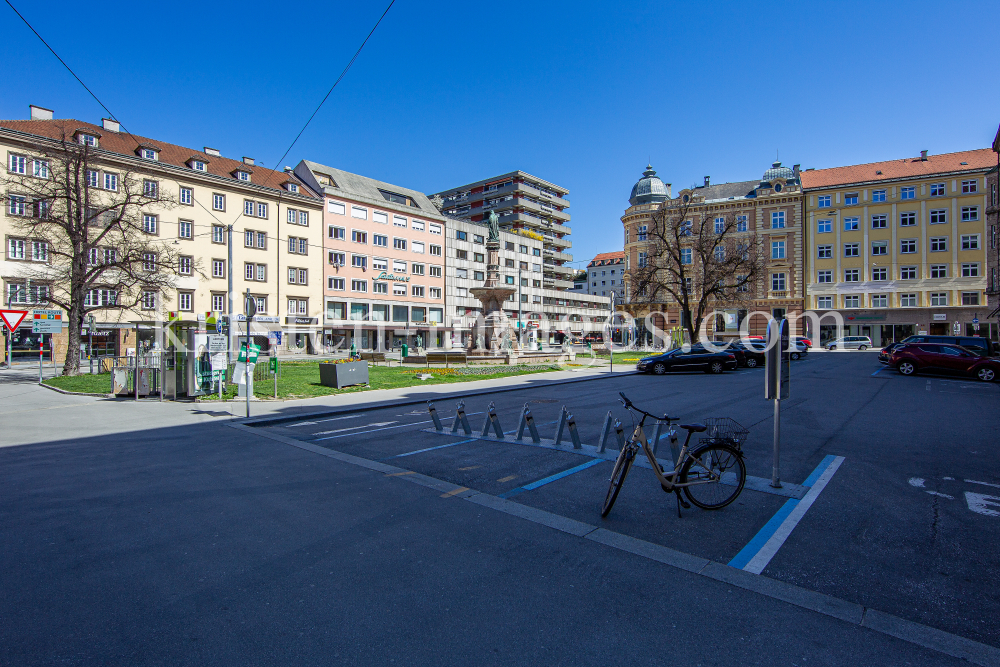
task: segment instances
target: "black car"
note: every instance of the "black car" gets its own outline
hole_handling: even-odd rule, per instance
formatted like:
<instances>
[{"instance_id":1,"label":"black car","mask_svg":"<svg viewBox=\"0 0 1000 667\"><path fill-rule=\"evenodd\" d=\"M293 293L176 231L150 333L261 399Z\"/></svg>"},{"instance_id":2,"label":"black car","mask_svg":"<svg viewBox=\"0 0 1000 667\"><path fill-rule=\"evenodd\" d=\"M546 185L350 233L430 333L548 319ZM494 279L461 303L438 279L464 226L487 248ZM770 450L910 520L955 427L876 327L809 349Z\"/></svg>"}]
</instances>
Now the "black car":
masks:
<instances>
[{"instance_id":1,"label":"black car","mask_svg":"<svg viewBox=\"0 0 1000 667\"><path fill-rule=\"evenodd\" d=\"M636 365L637 371L656 374L663 374L669 371L703 371L707 373L721 373L725 370L736 370L738 363L735 355L730 352L712 352L700 346L693 346L686 352L680 348L658 355L643 358Z\"/></svg>"},{"instance_id":2,"label":"black car","mask_svg":"<svg viewBox=\"0 0 1000 667\"><path fill-rule=\"evenodd\" d=\"M724 347L723 351L731 353L735 355L739 367L744 367L751 368L765 366L765 344L754 341L747 343L738 339L728 343L717 342L718 347Z\"/></svg>"}]
</instances>

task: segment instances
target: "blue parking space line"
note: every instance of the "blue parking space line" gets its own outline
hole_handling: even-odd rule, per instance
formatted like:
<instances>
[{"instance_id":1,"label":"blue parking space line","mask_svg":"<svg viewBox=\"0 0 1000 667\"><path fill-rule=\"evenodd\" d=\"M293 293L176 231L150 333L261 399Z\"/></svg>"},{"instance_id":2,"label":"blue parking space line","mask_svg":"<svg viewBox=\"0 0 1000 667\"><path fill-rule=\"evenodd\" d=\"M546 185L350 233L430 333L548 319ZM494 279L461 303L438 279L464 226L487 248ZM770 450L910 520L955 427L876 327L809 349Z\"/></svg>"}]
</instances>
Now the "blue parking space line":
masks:
<instances>
[{"instance_id":1,"label":"blue parking space line","mask_svg":"<svg viewBox=\"0 0 1000 667\"><path fill-rule=\"evenodd\" d=\"M777 532L800 503L801 499L789 499L782 506L739 553L729 562L730 566L739 569L744 569L765 546ZM838 457L831 455L827 455L801 485L810 489L819 479L836 461Z\"/></svg>"},{"instance_id":2,"label":"blue parking space line","mask_svg":"<svg viewBox=\"0 0 1000 667\"><path fill-rule=\"evenodd\" d=\"M533 490L545 485L594 466L605 461L604 459L594 459L580 465L530 483L521 486L499 495L500 498L510 498L526 491Z\"/></svg>"},{"instance_id":3,"label":"blue parking space line","mask_svg":"<svg viewBox=\"0 0 1000 667\"><path fill-rule=\"evenodd\" d=\"M886 369L886 366L883 366L873 373L870 375L873 376L873 377L877 375L882 371Z\"/></svg>"},{"instance_id":4,"label":"blue parking space line","mask_svg":"<svg viewBox=\"0 0 1000 667\"><path fill-rule=\"evenodd\" d=\"M458 445L474 442L478 439L470 439L462 441L449 443L442 445L431 447L395 455L386 459L379 459L382 460L387 460L393 458L398 458L405 457L421 453L455 446Z\"/></svg>"}]
</instances>

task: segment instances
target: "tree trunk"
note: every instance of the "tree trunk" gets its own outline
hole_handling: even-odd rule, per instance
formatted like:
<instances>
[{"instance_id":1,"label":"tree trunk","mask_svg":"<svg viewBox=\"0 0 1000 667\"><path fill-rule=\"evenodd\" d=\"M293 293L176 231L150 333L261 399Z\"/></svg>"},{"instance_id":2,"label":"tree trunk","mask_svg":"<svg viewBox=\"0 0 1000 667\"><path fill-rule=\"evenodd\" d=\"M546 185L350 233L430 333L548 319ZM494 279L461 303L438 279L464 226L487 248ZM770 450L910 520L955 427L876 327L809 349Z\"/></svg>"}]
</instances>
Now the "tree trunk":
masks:
<instances>
[{"instance_id":1,"label":"tree trunk","mask_svg":"<svg viewBox=\"0 0 1000 667\"><path fill-rule=\"evenodd\" d=\"M63 372L63 376L75 376L80 374L80 353L81 333L83 318L83 312L81 308L73 307L68 312L69 329L68 334L68 342Z\"/></svg>"}]
</instances>

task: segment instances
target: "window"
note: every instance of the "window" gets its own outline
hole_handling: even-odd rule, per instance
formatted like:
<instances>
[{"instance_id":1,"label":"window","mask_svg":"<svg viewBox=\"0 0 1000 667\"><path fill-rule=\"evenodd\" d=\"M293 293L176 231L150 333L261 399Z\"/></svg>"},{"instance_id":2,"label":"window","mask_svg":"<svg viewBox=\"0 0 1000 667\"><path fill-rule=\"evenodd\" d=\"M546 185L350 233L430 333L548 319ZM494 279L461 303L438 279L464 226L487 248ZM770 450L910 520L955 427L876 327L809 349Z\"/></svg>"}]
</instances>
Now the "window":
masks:
<instances>
[{"instance_id":1,"label":"window","mask_svg":"<svg viewBox=\"0 0 1000 667\"><path fill-rule=\"evenodd\" d=\"M112 265L117 263L117 254L115 248L105 248L104 250L103 265Z\"/></svg>"},{"instance_id":2,"label":"window","mask_svg":"<svg viewBox=\"0 0 1000 667\"><path fill-rule=\"evenodd\" d=\"M212 259L212 274L213 278L226 278L226 270L225 268L226 264L225 260L219 259Z\"/></svg>"},{"instance_id":3,"label":"window","mask_svg":"<svg viewBox=\"0 0 1000 667\"><path fill-rule=\"evenodd\" d=\"M817 259L830 259L833 257L832 252L832 245L817 245Z\"/></svg>"},{"instance_id":4,"label":"window","mask_svg":"<svg viewBox=\"0 0 1000 667\"><path fill-rule=\"evenodd\" d=\"M388 237L384 235L377 234L373 234L373 245L383 247L388 247Z\"/></svg>"},{"instance_id":5,"label":"window","mask_svg":"<svg viewBox=\"0 0 1000 667\"><path fill-rule=\"evenodd\" d=\"M637 266L641 268L645 267L647 264L647 253L643 252L638 252L637 257Z\"/></svg>"},{"instance_id":6,"label":"window","mask_svg":"<svg viewBox=\"0 0 1000 667\"><path fill-rule=\"evenodd\" d=\"M376 271L388 271L388 260L384 258L372 258L372 269Z\"/></svg>"},{"instance_id":7,"label":"window","mask_svg":"<svg viewBox=\"0 0 1000 667\"><path fill-rule=\"evenodd\" d=\"M773 273L771 277L772 279L772 283L771 287L772 291L785 291L786 287L786 273Z\"/></svg>"},{"instance_id":8,"label":"window","mask_svg":"<svg viewBox=\"0 0 1000 667\"><path fill-rule=\"evenodd\" d=\"M978 180L963 180L961 183L961 190L963 194L976 193L978 190Z\"/></svg>"},{"instance_id":9,"label":"window","mask_svg":"<svg viewBox=\"0 0 1000 667\"><path fill-rule=\"evenodd\" d=\"M818 197L818 208L827 208L831 207L831 195L823 195Z\"/></svg>"},{"instance_id":10,"label":"window","mask_svg":"<svg viewBox=\"0 0 1000 667\"><path fill-rule=\"evenodd\" d=\"M947 210L945 209L930 210L929 220L930 224L943 224L947 222Z\"/></svg>"},{"instance_id":11,"label":"window","mask_svg":"<svg viewBox=\"0 0 1000 667\"><path fill-rule=\"evenodd\" d=\"M193 293L189 292L178 292L178 307L180 311L193 311Z\"/></svg>"},{"instance_id":12,"label":"window","mask_svg":"<svg viewBox=\"0 0 1000 667\"><path fill-rule=\"evenodd\" d=\"M350 316L350 320L361 321L368 319L368 304L362 303L356 303L352 302L351 305Z\"/></svg>"},{"instance_id":13,"label":"window","mask_svg":"<svg viewBox=\"0 0 1000 667\"><path fill-rule=\"evenodd\" d=\"M844 276L845 282L859 282L860 278L860 269L845 269Z\"/></svg>"},{"instance_id":14,"label":"window","mask_svg":"<svg viewBox=\"0 0 1000 667\"><path fill-rule=\"evenodd\" d=\"M917 307L917 295L914 293L902 293L899 295L900 299L900 307Z\"/></svg>"},{"instance_id":15,"label":"window","mask_svg":"<svg viewBox=\"0 0 1000 667\"><path fill-rule=\"evenodd\" d=\"M429 276L433 277L442 278L442 267L438 266L429 266Z\"/></svg>"},{"instance_id":16,"label":"window","mask_svg":"<svg viewBox=\"0 0 1000 667\"><path fill-rule=\"evenodd\" d=\"M930 252L942 252L947 251L948 247L948 237L932 237L930 240Z\"/></svg>"},{"instance_id":17,"label":"window","mask_svg":"<svg viewBox=\"0 0 1000 667\"><path fill-rule=\"evenodd\" d=\"M852 295L850 296L844 296L844 308L860 308L860 297L857 295Z\"/></svg>"},{"instance_id":18,"label":"window","mask_svg":"<svg viewBox=\"0 0 1000 667\"><path fill-rule=\"evenodd\" d=\"M290 224L297 224L301 226L308 226L308 212L289 208L287 211L287 222Z\"/></svg>"},{"instance_id":19,"label":"window","mask_svg":"<svg viewBox=\"0 0 1000 667\"><path fill-rule=\"evenodd\" d=\"M191 221L181 220L178 223L178 237L185 239L191 239L193 236L193 224Z\"/></svg>"},{"instance_id":20,"label":"window","mask_svg":"<svg viewBox=\"0 0 1000 667\"><path fill-rule=\"evenodd\" d=\"M850 206L854 206L858 204L858 193L846 193L845 196L845 205Z\"/></svg>"},{"instance_id":21,"label":"window","mask_svg":"<svg viewBox=\"0 0 1000 667\"><path fill-rule=\"evenodd\" d=\"M721 263L725 261L725 247L720 245L715 247L714 252L714 256L716 261ZM774 252L773 243L772 245L772 253ZM782 254L783 252L783 246L782 248ZM614 273L612 270L612 276ZM614 284L614 281L611 283Z\"/></svg>"},{"instance_id":22,"label":"window","mask_svg":"<svg viewBox=\"0 0 1000 667\"><path fill-rule=\"evenodd\" d=\"M716 217L714 221L714 230L716 234L722 234L725 230L725 217Z\"/></svg>"},{"instance_id":23,"label":"window","mask_svg":"<svg viewBox=\"0 0 1000 667\"><path fill-rule=\"evenodd\" d=\"M388 294L388 283L382 282L372 282L372 292L376 294Z\"/></svg>"},{"instance_id":24,"label":"window","mask_svg":"<svg viewBox=\"0 0 1000 667\"><path fill-rule=\"evenodd\" d=\"M411 251L415 253L423 254L425 251L425 245L423 242L413 241L411 244Z\"/></svg>"},{"instance_id":25,"label":"window","mask_svg":"<svg viewBox=\"0 0 1000 667\"><path fill-rule=\"evenodd\" d=\"M425 289L423 286L413 285L411 289L411 295L415 297L425 297Z\"/></svg>"},{"instance_id":26,"label":"window","mask_svg":"<svg viewBox=\"0 0 1000 667\"><path fill-rule=\"evenodd\" d=\"M930 293L930 298L931 306L948 306L947 292L938 292L936 293Z\"/></svg>"},{"instance_id":27,"label":"window","mask_svg":"<svg viewBox=\"0 0 1000 667\"><path fill-rule=\"evenodd\" d=\"M411 265L411 273L414 275L418 275L422 276L425 275L425 264L420 264L415 263Z\"/></svg>"},{"instance_id":28,"label":"window","mask_svg":"<svg viewBox=\"0 0 1000 667\"><path fill-rule=\"evenodd\" d=\"M871 244L871 255L875 256L880 255L887 255L888 241L873 241Z\"/></svg>"},{"instance_id":29,"label":"window","mask_svg":"<svg viewBox=\"0 0 1000 667\"><path fill-rule=\"evenodd\" d=\"M485 258L483 253L474 253L473 256L473 261L479 263L483 263L485 262Z\"/></svg>"},{"instance_id":30,"label":"window","mask_svg":"<svg viewBox=\"0 0 1000 667\"><path fill-rule=\"evenodd\" d=\"M736 226L736 232L746 232L748 229L748 219L746 215L741 215L736 218L737 223Z\"/></svg>"},{"instance_id":31,"label":"window","mask_svg":"<svg viewBox=\"0 0 1000 667\"><path fill-rule=\"evenodd\" d=\"M393 296L406 296L407 292L406 285L402 283L393 283Z\"/></svg>"},{"instance_id":32,"label":"window","mask_svg":"<svg viewBox=\"0 0 1000 667\"><path fill-rule=\"evenodd\" d=\"M99 172L95 170L88 170L87 175L86 181L88 187L93 188L99 188Z\"/></svg>"},{"instance_id":33,"label":"window","mask_svg":"<svg viewBox=\"0 0 1000 667\"><path fill-rule=\"evenodd\" d=\"M947 264L931 264L930 267L930 278L947 278Z\"/></svg>"},{"instance_id":34,"label":"window","mask_svg":"<svg viewBox=\"0 0 1000 667\"><path fill-rule=\"evenodd\" d=\"M824 309L829 309L833 307L832 298L831 296L822 296L817 298L817 308Z\"/></svg>"},{"instance_id":35,"label":"window","mask_svg":"<svg viewBox=\"0 0 1000 667\"><path fill-rule=\"evenodd\" d=\"M367 266L367 256L363 255L352 254L352 267L365 269Z\"/></svg>"},{"instance_id":36,"label":"window","mask_svg":"<svg viewBox=\"0 0 1000 667\"><path fill-rule=\"evenodd\" d=\"M900 213L900 226L916 226L916 212L912 211Z\"/></svg>"},{"instance_id":37,"label":"window","mask_svg":"<svg viewBox=\"0 0 1000 667\"><path fill-rule=\"evenodd\" d=\"M888 300L887 295L883 294L872 294L871 297L871 308L884 308L888 307Z\"/></svg>"},{"instance_id":38,"label":"window","mask_svg":"<svg viewBox=\"0 0 1000 667\"><path fill-rule=\"evenodd\" d=\"M972 235L961 235L961 250L976 250L980 249L979 236L977 233Z\"/></svg>"},{"instance_id":39,"label":"window","mask_svg":"<svg viewBox=\"0 0 1000 667\"><path fill-rule=\"evenodd\" d=\"M111 191L118 191L118 175L111 173L104 173L104 189Z\"/></svg>"},{"instance_id":40,"label":"window","mask_svg":"<svg viewBox=\"0 0 1000 667\"><path fill-rule=\"evenodd\" d=\"M537 248L532 248L532 255L535 256L541 256L541 249L536 247Z\"/></svg>"},{"instance_id":41,"label":"window","mask_svg":"<svg viewBox=\"0 0 1000 667\"><path fill-rule=\"evenodd\" d=\"M193 258L190 256L185 256L181 255L178 259L178 273L182 275L190 275L192 272L193 262Z\"/></svg>"},{"instance_id":42,"label":"window","mask_svg":"<svg viewBox=\"0 0 1000 667\"><path fill-rule=\"evenodd\" d=\"M513 252L515 249L515 244L511 242L505 242L505 250Z\"/></svg>"},{"instance_id":43,"label":"window","mask_svg":"<svg viewBox=\"0 0 1000 667\"><path fill-rule=\"evenodd\" d=\"M293 315L297 314L302 315L308 315L308 299L298 299L290 298L288 301L288 314Z\"/></svg>"},{"instance_id":44,"label":"window","mask_svg":"<svg viewBox=\"0 0 1000 667\"><path fill-rule=\"evenodd\" d=\"M154 310L156 307L156 299L157 293L154 291L143 291L142 293L141 306L143 310Z\"/></svg>"},{"instance_id":45,"label":"window","mask_svg":"<svg viewBox=\"0 0 1000 667\"><path fill-rule=\"evenodd\" d=\"M541 264L533 263L532 266L532 271L535 272L541 272Z\"/></svg>"},{"instance_id":46,"label":"window","mask_svg":"<svg viewBox=\"0 0 1000 667\"><path fill-rule=\"evenodd\" d=\"M31 243L32 251L32 261L44 262L48 262L48 244L44 241L34 241ZM153 255L154 263L155 265L155 255Z\"/></svg>"},{"instance_id":47,"label":"window","mask_svg":"<svg viewBox=\"0 0 1000 667\"><path fill-rule=\"evenodd\" d=\"M527 254L528 250L528 246L526 245L519 245L519 253Z\"/></svg>"},{"instance_id":48,"label":"window","mask_svg":"<svg viewBox=\"0 0 1000 667\"><path fill-rule=\"evenodd\" d=\"M455 238L458 240L466 241L468 236L466 231L456 230L456 234Z\"/></svg>"},{"instance_id":49,"label":"window","mask_svg":"<svg viewBox=\"0 0 1000 667\"><path fill-rule=\"evenodd\" d=\"M143 214L143 229L146 233L153 234L157 234L158 222L158 215Z\"/></svg>"},{"instance_id":50,"label":"window","mask_svg":"<svg viewBox=\"0 0 1000 667\"><path fill-rule=\"evenodd\" d=\"M882 189L878 190L872 190L872 202L886 202L886 190Z\"/></svg>"},{"instance_id":51,"label":"window","mask_svg":"<svg viewBox=\"0 0 1000 667\"><path fill-rule=\"evenodd\" d=\"M256 264L256 280L262 282L266 282L267 278L267 268L265 264Z\"/></svg>"},{"instance_id":52,"label":"window","mask_svg":"<svg viewBox=\"0 0 1000 667\"><path fill-rule=\"evenodd\" d=\"M692 264L693 260L692 249L688 248L683 248L685 249L681 249L681 263L687 265Z\"/></svg>"},{"instance_id":53,"label":"window","mask_svg":"<svg viewBox=\"0 0 1000 667\"><path fill-rule=\"evenodd\" d=\"M505 267L508 268L514 268L515 264L513 259L505 259Z\"/></svg>"},{"instance_id":54,"label":"window","mask_svg":"<svg viewBox=\"0 0 1000 667\"><path fill-rule=\"evenodd\" d=\"M785 228L785 212L783 211L771 212L771 228L774 229Z\"/></svg>"},{"instance_id":55,"label":"window","mask_svg":"<svg viewBox=\"0 0 1000 667\"><path fill-rule=\"evenodd\" d=\"M393 245L394 249L399 250L406 250L407 244L406 239L399 238L394 236L393 241Z\"/></svg>"},{"instance_id":56,"label":"window","mask_svg":"<svg viewBox=\"0 0 1000 667\"><path fill-rule=\"evenodd\" d=\"M978 210L978 206L968 206L966 207L962 207L961 212L961 221L975 221L979 220Z\"/></svg>"},{"instance_id":57,"label":"window","mask_svg":"<svg viewBox=\"0 0 1000 667\"><path fill-rule=\"evenodd\" d=\"M335 240L345 240L346 236L346 231L344 227L329 226L328 231L328 237Z\"/></svg>"},{"instance_id":58,"label":"window","mask_svg":"<svg viewBox=\"0 0 1000 667\"><path fill-rule=\"evenodd\" d=\"M25 259L25 241L21 239L8 239L8 259Z\"/></svg>"},{"instance_id":59,"label":"window","mask_svg":"<svg viewBox=\"0 0 1000 667\"><path fill-rule=\"evenodd\" d=\"M356 230L352 230L352 242L357 243L363 244L367 244L367 233L363 231Z\"/></svg>"},{"instance_id":60,"label":"window","mask_svg":"<svg viewBox=\"0 0 1000 667\"><path fill-rule=\"evenodd\" d=\"M914 239L904 239L900 241L900 254L912 254L917 252L917 241Z\"/></svg>"},{"instance_id":61,"label":"window","mask_svg":"<svg viewBox=\"0 0 1000 667\"><path fill-rule=\"evenodd\" d=\"M388 224L388 217L387 213L379 211L372 211L372 218L374 222L384 224Z\"/></svg>"},{"instance_id":62,"label":"window","mask_svg":"<svg viewBox=\"0 0 1000 667\"><path fill-rule=\"evenodd\" d=\"M817 233L832 233L832 220L818 220L817 227Z\"/></svg>"},{"instance_id":63,"label":"window","mask_svg":"<svg viewBox=\"0 0 1000 667\"><path fill-rule=\"evenodd\" d=\"M327 307L326 318L332 320L342 320L346 319L346 303L344 302L327 301Z\"/></svg>"},{"instance_id":64,"label":"window","mask_svg":"<svg viewBox=\"0 0 1000 667\"><path fill-rule=\"evenodd\" d=\"M22 216L26 215L27 208L26 207L26 198L22 196L8 196L9 206L9 215L14 216Z\"/></svg>"},{"instance_id":65,"label":"window","mask_svg":"<svg viewBox=\"0 0 1000 667\"><path fill-rule=\"evenodd\" d=\"M871 215L871 225L872 229L883 229L887 228L887 215L883 214L878 215Z\"/></svg>"},{"instance_id":66,"label":"window","mask_svg":"<svg viewBox=\"0 0 1000 667\"><path fill-rule=\"evenodd\" d=\"M97 137L93 135L80 133L79 138L79 142L83 145L92 147L96 147L98 144Z\"/></svg>"},{"instance_id":67,"label":"window","mask_svg":"<svg viewBox=\"0 0 1000 667\"><path fill-rule=\"evenodd\" d=\"M345 253L341 252L330 251L328 254L328 262L336 267L346 266L346 257Z\"/></svg>"},{"instance_id":68,"label":"window","mask_svg":"<svg viewBox=\"0 0 1000 667\"><path fill-rule=\"evenodd\" d=\"M853 231L859 229L859 217L844 217L844 231Z\"/></svg>"},{"instance_id":69,"label":"window","mask_svg":"<svg viewBox=\"0 0 1000 667\"><path fill-rule=\"evenodd\" d=\"M979 292L962 292L962 305L980 305L980 296Z\"/></svg>"},{"instance_id":70,"label":"window","mask_svg":"<svg viewBox=\"0 0 1000 667\"><path fill-rule=\"evenodd\" d=\"M345 204L331 200L327 200L327 210L329 213L333 213L341 215L346 215L346 208Z\"/></svg>"},{"instance_id":71,"label":"window","mask_svg":"<svg viewBox=\"0 0 1000 667\"><path fill-rule=\"evenodd\" d=\"M180 204L185 205L193 205L193 191L189 188L181 187L179 191L179 200Z\"/></svg>"},{"instance_id":72,"label":"window","mask_svg":"<svg viewBox=\"0 0 1000 667\"><path fill-rule=\"evenodd\" d=\"M344 278L334 277L329 277L327 287L329 290L333 290L342 291L346 289L346 282Z\"/></svg>"},{"instance_id":73,"label":"window","mask_svg":"<svg viewBox=\"0 0 1000 667\"><path fill-rule=\"evenodd\" d=\"M514 277L507 275L509 276L505 276L505 284L510 285L514 285L515 283Z\"/></svg>"},{"instance_id":74,"label":"window","mask_svg":"<svg viewBox=\"0 0 1000 667\"><path fill-rule=\"evenodd\" d=\"M442 256L442 247L439 245L431 244L429 247L429 254L435 256Z\"/></svg>"},{"instance_id":75,"label":"window","mask_svg":"<svg viewBox=\"0 0 1000 667\"><path fill-rule=\"evenodd\" d=\"M930 185L930 196L934 197L943 196L945 195L945 183L936 183Z\"/></svg>"},{"instance_id":76,"label":"window","mask_svg":"<svg viewBox=\"0 0 1000 667\"><path fill-rule=\"evenodd\" d=\"M157 181L145 179L143 183L143 192L144 196L151 198L157 198L159 189Z\"/></svg>"},{"instance_id":77,"label":"window","mask_svg":"<svg viewBox=\"0 0 1000 667\"><path fill-rule=\"evenodd\" d=\"M158 160L157 151L149 148L140 148L140 157L151 160Z\"/></svg>"},{"instance_id":78,"label":"window","mask_svg":"<svg viewBox=\"0 0 1000 667\"><path fill-rule=\"evenodd\" d=\"M468 252L464 250L456 250L456 258L459 259L467 260L468 258Z\"/></svg>"},{"instance_id":79,"label":"window","mask_svg":"<svg viewBox=\"0 0 1000 667\"><path fill-rule=\"evenodd\" d=\"M885 267L875 267L871 269L871 277L872 281L884 281L888 280L888 269Z\"/></svg>"},{"instance_id":80,"label":"window","mask_svg":"<svg viewBox=\"0 0 1000 667\"><path fill-rule=\"evenodd\" d=\"M901 187L901 200L910 200L915 198L915 187Z\"/></svg>"},{"instance_id":81,"label":"window","mask_svg":"<svg viewBox=\"0 0 1000 667\"><path fill-rule=\"evenodd\" d=\"M267 237L265 233L252 230L246 230L244 234L245 243L245 247L252 248L266 249L266 243Z\"/></svg>"},{"instance_id":82,"label":"window","mask_svg":"<svg viewBox=\"0 0 1000 667\"><path fill-rule=\"evenodd\" d=\"M23 156L11 154L9 157L9 169L12 173L25 175L27 170L27 158Z\"/></svg>"},{"instance_id":83,"label":"window","mask_svg":"<svg viewBox=\"0 0 1000 667\"><path fill-rule=\"evenodd\" d=\"M213 193L212 199L213 203L213 209L219 211L225 211L225 194Z\"/></svg>"},{"instance_id":84,"label":"window","mask_svg":"<svg viewBox=\"0 0 1000 667\"><path fill-rule=\"evenodd\" d=\"M833 283L832 274L832 270L822 270L817 272L817 277L818 283Z\"/></svg>"},{"instance_id":85,"label":"window","mask_svg":"<svg viewBox=\"0 0 1000 667\"><path fill-rule=\"evenodd\" d=\"M917 266L901 266L900 269L900 279L905 280L913 280L917 279Z\"/></svg>"},{"instance_id":86,"label":"window","mask_svg":"<svg viewBox=\"0 0 1000 667\"><path fill-rule=\"evenodd\" d=\"M442 229L441 225L430 223L428 229L429 233L438 235L442 235Z\"/></svg>"},{"instance_id":87,"label":"window","mask_svg":"<svg viewBox=\"0 0 1000 667\"><path fill-rule=\"evenodd\" d=\"M354 218L367 220L367 216L368 212L366 208L356 206L352 206L351 215Z\"/></svg>"},{"instance_id":88,"label":"window","mask_svg":"<svg viewBox=\"0 0 1000 667\"><path fill-rule=\"evenodd\" d=\"M844 245L844 257L855 257L859 256L859 243L849 243Z\"/></svg>"},{"instance_id":89,"label":"window","mask_svg":"<svg viewBox=\"0 0 1000 667\"><path fill-rule=\"evenodd\" d=\"M367 292L367 281L365 280L352 279L351 284L352 285L351 290L354 292Z\"/></svg>"},{"instance_id":90,"label":"window","mask_svg":"<svg viewBox=\"0 0 1000 667\"><path fill-rule=\"evenodd\" d=\"M405 228L407 227L407 219L401 216L395 215L393 218L393 226ZM386 219L382 220L378 220L376 221L388 223L388 220L386 214L381 215Z\"/></svg>"},{"instance_id":91,"label":"window","mask_svg":"<svg viewBox=\"0 0 1000 667\"><path fill-rule=\"evenodd\" d=\"M198 171L202 171L202 172L206 171L207 166L205 162L197 160L191 160L191 168Z\"/></svg>"},{"instance_id":92,"label":"window","mask_svg":"<svg viewBox=\"0 0 1000 667\"><path fill-rule=\"evenodd\" d=\"M425 308L421 307L411 307L411 321L416 322L425 322Z\"/></svg>"},{"instance_id":93,"label":"window","mask_svg":"<svg viewBox=\"0 0 1000 667\"><path fill-rule=\"evenodd\" d=\"M473 274L473 279L477 281L481 281L485 280L485 276L484 272L480 271L474 271Z\"/></svg>"},{"instance_id":94,"label":"window","mask_svg":"<svg viewBox=\"0 0 1000 667\"><path fill-rule=\"evenodd\" d=\"M973 263L962 263L962 277L980 277L980 264L977 262Z\"/></svg>"},{"instance_id":95,"label":"window","mask_svg":"<svg viewBox=\"0 0 1000 667\"><path fill-rule=\"evenodd\" d=\"M693 223L690 219L681 223L680 228L680 236L691 236L693 232Z\"/></svg>"},{"instance_id":96,"label":"window","mask_svg":"<svg viewBox=\"0 0 1000 667\"><path fill-rule=\"evenodd\" d=\"M771 259L785 259L785 241L772 241L771 246ZM720 247L716 250L723 250L724 255L724 249Z\"/></svg>"},{"instance_id":97,"label":"window","mask_svg":"<svg viewBox=\"0 0 1000 667\"><path fill-rule=\"evenodd\" d=\"M414 219L411 219L411 228L416 231L424 231L425 227L425 222Z\"/></svg>"}]
</instances>

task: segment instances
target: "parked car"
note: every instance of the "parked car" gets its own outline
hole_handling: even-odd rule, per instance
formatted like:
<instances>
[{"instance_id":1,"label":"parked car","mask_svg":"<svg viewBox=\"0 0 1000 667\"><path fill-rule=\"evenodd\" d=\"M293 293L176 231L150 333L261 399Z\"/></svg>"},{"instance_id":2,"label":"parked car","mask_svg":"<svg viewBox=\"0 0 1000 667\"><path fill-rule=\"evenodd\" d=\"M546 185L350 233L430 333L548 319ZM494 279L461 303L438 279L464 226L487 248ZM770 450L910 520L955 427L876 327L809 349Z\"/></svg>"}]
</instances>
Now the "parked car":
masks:
<instances>
[{"instance_id":1,"label":"parked car","mask_svg":"<svg viewBox=\"0 0 1000 667\"><path fill-rule=\"evenodd\" d=\"M826 350L835 350L839 349L844 350L849 349L866 350L872 346L872 342L870 338L866 336L847 336L832 341L826 345Z\"/></svg>"},{"instance_id":2,"label":"parked car","mask_svg":"<svg viewBox=\"0 0 1000 667\"><path fill-rule=\"evenodd\" d=\"M931 342L956 345L969 349L977 348L981 350L988 355L996 355L998 352L997 347L990 339L982 337L966 336L932 335L919 334L910 336L904 339L901 343L908 343Z\"/></svg>"},{"instance_id":3,"label":"parked car","mask_svg":"<svg viewBox=\"0 0 1000 667\"><path fill-rule=\"evenodd\" d=\"M890 365L894 367L903 375L913 375L920 371L929 371L974 377L987 382L996 380L1000 373L1000 359L985 355L978 351L973 351L957 345L920 342L916 343L903 343L891 353Z\"/></svg>"},{"instance_id":4,"label":"parked car","mask_svg":"<svg viewBox=\"0 0 1000 667\"><path fill-rule=\"evenodd\" d=\"M791 336L790 339L803 343L808 350L812 347L812 343L810 339L800 336Z\"/></svg>"},{"instance_id":5,"label":"parked car","mask_svg":"<svg viewBox=\"0 0 1000 667\"><path fill-rule=\"evenodd\" d=\"M680 348L658 355L643 358L637 364L636 369L641 372L657 374L663 374L669 371L703 371L707 373L721 373L725 370L735 370L737 366L736 356L730 352L712 352L700 346L693 346L686 352Z\"/></svg>"},{"instance_id":6,"label":"parked car","mask_svg":"<svg viewBox=\"0 0 1000 667\"><path fill-rule=\"evenodd\" d=\"M793 339L790 341L789 356L790 360L797 360L808 354L809 347L800 339Z\"/></svg>"},{"instance_id":7,"label":"parked car","mask_svg":"<svg viewBox=\"0 0 1000 667\"><path fill-rule=\"evenodd\" d=\"M903 344L902 342L895 342L883 347L878 356L878 360L883 364L888 364L890 360L892 352Z\"/></svg>"},{"instance_id":8,"label":"parked car","mask_svg":"<svg viewBox=\"0 0 1000 667\"><path fill-rule=\"evenodd\" d=\"M735 354L740 365L749 368L764 366L766 361L765 348L763 344L755 342L745 343L741 340L737 340L731 344L727 350Z\"/></svg>"}]
</instances>

